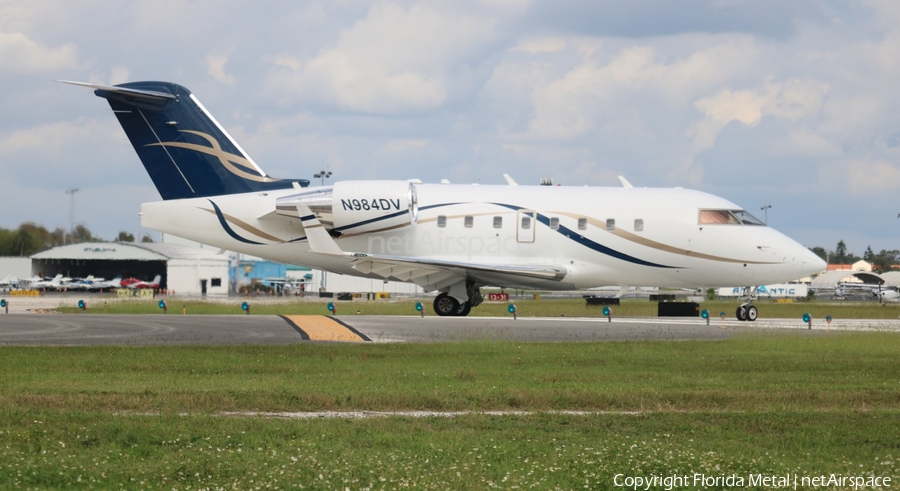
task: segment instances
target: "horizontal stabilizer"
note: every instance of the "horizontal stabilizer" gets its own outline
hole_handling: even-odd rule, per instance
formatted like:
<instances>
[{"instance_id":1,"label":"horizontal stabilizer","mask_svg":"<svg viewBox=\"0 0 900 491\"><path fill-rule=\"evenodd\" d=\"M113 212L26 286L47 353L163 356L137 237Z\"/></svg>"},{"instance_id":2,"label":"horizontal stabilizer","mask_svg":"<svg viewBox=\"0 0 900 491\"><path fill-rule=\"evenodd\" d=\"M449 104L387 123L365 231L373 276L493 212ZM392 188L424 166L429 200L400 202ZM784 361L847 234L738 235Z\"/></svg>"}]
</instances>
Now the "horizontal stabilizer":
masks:
<instances>
[{"instance_id":1,"label":"horizontal stabilizer","mask_svg":"<svg viewBox=\"0 0 900 491\"><path fill-rule=\"evenodd\" d=\"M115 94L119 94L133 98L154 101L175 100L174 94L147 90L142 90L122 87L108 86L80 82L59 80L57 82L90 88Z\"/></svg>"}]
</instances>

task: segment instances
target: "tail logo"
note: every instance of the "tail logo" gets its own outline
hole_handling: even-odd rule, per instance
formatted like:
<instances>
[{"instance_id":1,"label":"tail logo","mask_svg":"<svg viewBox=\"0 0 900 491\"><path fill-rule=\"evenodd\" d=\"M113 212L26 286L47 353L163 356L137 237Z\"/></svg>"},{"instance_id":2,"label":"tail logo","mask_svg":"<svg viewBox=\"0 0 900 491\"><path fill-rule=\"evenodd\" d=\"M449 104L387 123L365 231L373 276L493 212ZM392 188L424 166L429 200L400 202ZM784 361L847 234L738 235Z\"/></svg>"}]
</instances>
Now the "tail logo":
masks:
<instances>
[{"instance_id":1,"label":"tail logo","mask_svg":"<svg viewBox=\"0 0 900 491\"><path fill-rule=\"evenodd\" d=\"M266 183L279 181L280 179L271 178L258 173L251 162L242 156L226 152L221 147L218 141L209 135L198 131L186 130L179 130L180 132L192 134L204 139L211 145L209 146L184 142L166 142L152 143L145 146L176 147L195 151L218 158L219 161L228 171L237 176L252 181Z\"/></svg>"}]
</instances>

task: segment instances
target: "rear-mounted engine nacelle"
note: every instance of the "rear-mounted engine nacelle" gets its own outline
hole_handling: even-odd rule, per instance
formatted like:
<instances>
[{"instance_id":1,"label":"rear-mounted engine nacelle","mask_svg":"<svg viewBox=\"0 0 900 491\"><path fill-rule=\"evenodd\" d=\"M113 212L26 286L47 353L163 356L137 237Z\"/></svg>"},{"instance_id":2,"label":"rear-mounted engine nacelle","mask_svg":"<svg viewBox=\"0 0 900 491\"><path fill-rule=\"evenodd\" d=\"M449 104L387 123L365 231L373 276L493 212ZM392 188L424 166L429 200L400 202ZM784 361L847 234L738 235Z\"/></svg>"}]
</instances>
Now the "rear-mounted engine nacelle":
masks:
<instances>
[{"instance_id":1,"label":"rear-mounted engine nacelle","mask_svg":"<svg viewBox=\"0 0 900 491\"><path fill-rule=\"evenodd\" d=\"M415 185L408 181L344 181L335 183L333 193L333 214L335 230L345 233L355 233L370 232L412 224L417 222L418 209Z\"/></svg>"},{"instance_id":2,"label":"rear-mounted engine nacelle","mask_svg":"<svg viewBox=\"0 0 900 491\"><path fill-rule=\"evenodd\" d=\"M326 228L337 232L355 234L396 228L416 223L418 212L415 183L407 181L342 181L337 183L330 189L314 190L278 199L276 209L279 214L298 217L296 206L301 203L307 205Z\"/></svg>"}]
</instances>

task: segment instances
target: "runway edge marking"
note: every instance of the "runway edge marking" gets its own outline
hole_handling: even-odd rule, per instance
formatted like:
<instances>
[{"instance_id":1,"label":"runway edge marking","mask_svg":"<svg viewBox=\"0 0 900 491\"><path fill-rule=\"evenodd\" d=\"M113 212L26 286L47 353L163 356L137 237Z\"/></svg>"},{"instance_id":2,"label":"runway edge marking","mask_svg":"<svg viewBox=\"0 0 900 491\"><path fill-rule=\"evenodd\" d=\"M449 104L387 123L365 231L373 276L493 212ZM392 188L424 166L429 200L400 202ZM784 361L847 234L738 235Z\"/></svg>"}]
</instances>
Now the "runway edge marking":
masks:
<instances>
[{"instance_id":1,"label":"runway edge marking","mask_svg":"<svg viewBox=\"0 0 900 491\"><path fill-rule=\"evenodd\" d=\"M356 342L371 342L371 339L347 324L331 316L313 315L282 315L281 317L293 327L299 333L304 340L321 341Z\"/></svg>"},{"instance_id":2,"label":"runway edge marking","mask_svg":"<svg viewBox=\"0 0 900 491\"><path fill-rule=\"evenodd\" d=\"M286 321L292 328L298 332L303 340L310 340L309 335L305 332L292 320L287 316L283 315L279 315L279 317Z\"/></svg>"},{"instance_id":3,"label":"runway edge marking","mask_svg":"<svg viewBox=\"0 0 900 491\"><path fill-rule=\"evenodd\" d=\"M353 327L334 316L328 316L329 318L345 327L360 337L364 341L371 342L372 340L364 334Z\"/></svg>"}]
</instances>

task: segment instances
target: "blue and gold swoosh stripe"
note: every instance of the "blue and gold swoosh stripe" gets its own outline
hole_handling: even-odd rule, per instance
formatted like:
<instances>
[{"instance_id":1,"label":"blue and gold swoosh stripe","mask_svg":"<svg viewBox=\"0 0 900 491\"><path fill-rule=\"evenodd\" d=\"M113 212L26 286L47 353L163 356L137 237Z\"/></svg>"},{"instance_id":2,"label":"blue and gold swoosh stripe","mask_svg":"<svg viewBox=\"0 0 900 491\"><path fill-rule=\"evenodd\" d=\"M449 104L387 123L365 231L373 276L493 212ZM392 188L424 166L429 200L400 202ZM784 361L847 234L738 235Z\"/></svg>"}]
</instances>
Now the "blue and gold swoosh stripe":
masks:
<instances>
[{"instance_id":1,"label":"blue and gold swoosh stripe","mask_svg":"<svg viewBox=\"0 0 900 491\"><path fill-rule=\"evenodd\" d=\"M236 240L241 241L239 242L255 245L264 245L263 243L250 240L243 237L239 235L231 228L222 212L218 206L212 200L208 200L212 205L214 207L214 211L218 219L220 224L227 234Z\"/></svg>"},{"instance_id":2,"label":"blue and gold swoosh stripe","mask_svg":"<svg viewBox=\"0 0 900 491\"><path fill-rule=\"evenodd\" d=\"M560 225L556 231L567 238L583 246L600 253L625 261L644 266L668 269L684 269L680 267L663 265L643 260L618 251L588 239L581 234L566 227ZM550 225L550 219L545 215L535 212L537 221L549 227ZM492 204L510 209L516 211L525 210L527 209L519 206L501 203L490 203Z\"/></svg>"}]
</instances>

